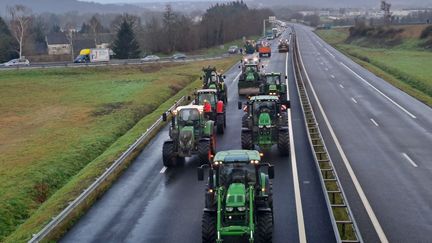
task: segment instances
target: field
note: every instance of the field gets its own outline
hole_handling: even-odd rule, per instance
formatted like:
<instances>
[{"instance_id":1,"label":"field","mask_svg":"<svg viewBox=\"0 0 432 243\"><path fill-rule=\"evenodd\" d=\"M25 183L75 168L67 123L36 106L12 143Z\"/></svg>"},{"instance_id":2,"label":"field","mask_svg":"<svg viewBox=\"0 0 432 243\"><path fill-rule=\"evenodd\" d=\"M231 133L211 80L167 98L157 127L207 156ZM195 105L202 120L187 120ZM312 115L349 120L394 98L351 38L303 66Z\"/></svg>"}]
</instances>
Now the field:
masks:
<instances>
[{"instance_id":1,"label":"field","mask_svg":"<svg viewBox=\"0 0 432 243\"><path fill-rule=\"evenodd\" d=\"M197 79L203 66L214 65L221 69L228 69L238 58L231 58L221 60L179 64L160 64L137 66L37 70L3 71L0 76L0 163L0 241L6 240L12 242L27 240L32 230L48 220L97 176L165 110L174 103L175 99L191 91L199 83ZM4 239L26 220L25 224L20 227L21 232Z\"/></svg>"},{"instance_id":2,"label":"field","mask_svg":"<svg viewBox=\"0 0 432 243\"><path fill-rule=\"evenodd\" d=\"M345 43L348 33L347 29L320 30L316 33L325 40L346 54L350 56L356 61L376 74L411 95L432 107L432 68L432 52L422 49L419 45L422 41L417 38L425 26L404 26L404 32L401 33L402 43L392 47L386 48L370 48L357 45L355 40L349 44Z\"/></svg>"}]
</instances>

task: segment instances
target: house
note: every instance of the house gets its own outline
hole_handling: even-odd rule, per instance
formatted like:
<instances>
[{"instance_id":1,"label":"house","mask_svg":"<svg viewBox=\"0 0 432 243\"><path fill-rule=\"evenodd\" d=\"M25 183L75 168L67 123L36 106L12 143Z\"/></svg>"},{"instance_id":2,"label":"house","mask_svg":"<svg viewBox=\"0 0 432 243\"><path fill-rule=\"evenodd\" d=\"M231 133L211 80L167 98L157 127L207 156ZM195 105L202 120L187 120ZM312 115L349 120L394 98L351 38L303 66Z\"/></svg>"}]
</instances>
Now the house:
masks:
<instances>
[{"instance_id":1,"label":"house","mask_svg":"<svg viewBox=\"0 0 432 243\"><path fill-rule=\"evenodd\" d=\"M48 54L51 55L64 55L71 54L71 46L68 39L67 38L65 33L61 32L57 33L50 33L50 34L46 36L46 42L48 50Z\"/></svg>"}]
</instances>

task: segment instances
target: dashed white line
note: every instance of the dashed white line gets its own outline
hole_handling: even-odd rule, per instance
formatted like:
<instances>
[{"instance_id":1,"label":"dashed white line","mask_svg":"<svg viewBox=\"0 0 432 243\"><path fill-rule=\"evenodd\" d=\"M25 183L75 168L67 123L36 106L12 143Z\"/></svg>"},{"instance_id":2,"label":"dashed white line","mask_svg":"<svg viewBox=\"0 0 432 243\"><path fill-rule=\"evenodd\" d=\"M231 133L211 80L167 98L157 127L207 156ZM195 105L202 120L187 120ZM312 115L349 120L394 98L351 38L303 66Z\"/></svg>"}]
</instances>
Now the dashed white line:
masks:
<instances>
[{"instance_id":1,"label":"dashed white line","mask_svg":"<svg viewBox=\"0 0 432 243\"><path fill-rule=\"evenodd\" d=\"M340 88L344 89L343 88L345 87L341 84L339 84Z\"/></svg>"},{"instance_id":2,"label":"dashed white line","mask_svg":"<svg viewBox=\"0 0 432 243\"><path fill-rule=\"evenodd\" d=\"M369 86L371 87L380 94L396 106L411 117L411 118L416 119L416 116L415 116L393 100L367 81L362 77L346 65L344 63L340 62L341 65L351 72L358 78Z\"/></svg>"},{"instance_id":3,"label":"dashed white line","mask_svg":"<svg viewBox=\"0 0 432 243\"><path fill-rule=\"evenodd\" d=\"M412 166L417 168L418 166L406 153L402 153L402 155L409 161Z\"/></svg>"},{"instance_id":4,"label":"dashed white line","mask_svg":"<svg viewBox=\"0 0 432 243\"><path fill-rule=\"evenodd\" d=\"M335 79L335 76L334 75L330 75L331 77L331 78Z\"/></svg>"},{"instance_id":5,"label":"dashed white line","mask_svg":"<svg viewBox=\"0 0 432 243\"><path fill-rule=\"evenodd\" d=\"M324 68L325 72L326 71L330 70L328 68Z\"/></svg>"},{"instance_id":6,"label":"dashed white line","mask_svg":"<svg viewBox=\"0 0 432 243\"><path fill-rule=\"evenodd\" d=\"M312 93L316 101L317 101L318 107L320 111L334 141L336 145L338 151L341 156L343 162L351 178L355 188L366 211L370 219L379 238L382 243L387 243L389 242L371 206L369 201L366 196L364 191L361 186L355 173L338 139L335 134L335 133L321 104L307 72L306 67L305 69L306 80L309 84L311 88ZM304 63L302 59L302 54L299 55L301 64L304 68Z\"/></svg>"},{"instance_id":7,"label":"dashed white line","mask_svg":"<svg viewBox=\"0 0 432 243\"><path fill-rule=\"evenodd\" d=\"M316 42L320 47L324 47L323 46L320 42L316 41Z\"/></svg>"},{"instance_id":8,"label":"dashed white line","mask_svg":"<svg viewBox=\"0 0 432 243\"><path fill-rule=\"evenodd\" d=\"M324 49L328 54L334 58L335 58L335 54L334 56L328 49L324 48Z\"/></svg>"},{"instance_id":9,"label":"dashed white line","mask_svg":"<svg viewBox=\"0 0 432 243\"><path fill-rule=\"evenodd\" d=\"M378 127L379 127L379 124L372 118L370 118L370 119L375 126Z\"/></svg>"},{"instance_id":10,"label":"dashed white line","mask_svg":"<svg viewBox=\"0 0 432 243\"><path fill-rule=\"evenodd\" d=\"M324 65L324 63L322 62L319 63L322 65Z\"/></svg>"},{"instance_id":11,"label":"dashed white line","mask_svg":"<svg viewBox=\"0 0 432 243\"><path fill-rule=\"evenodd\" d=\"M351 99L354 103L358 104L357 100L356 99L352 97Z\"/></svg>"},{"instance_id":12,"label":"dashed white line","mask_svg":"<svg viewBox=\"0 0 432 243\"><path fill-rule=\"evenodd\" d=\"M160 171L160 174L166 173L165 172L167 169L168 168L164 166Z\"/></svg>"}]
</instances>

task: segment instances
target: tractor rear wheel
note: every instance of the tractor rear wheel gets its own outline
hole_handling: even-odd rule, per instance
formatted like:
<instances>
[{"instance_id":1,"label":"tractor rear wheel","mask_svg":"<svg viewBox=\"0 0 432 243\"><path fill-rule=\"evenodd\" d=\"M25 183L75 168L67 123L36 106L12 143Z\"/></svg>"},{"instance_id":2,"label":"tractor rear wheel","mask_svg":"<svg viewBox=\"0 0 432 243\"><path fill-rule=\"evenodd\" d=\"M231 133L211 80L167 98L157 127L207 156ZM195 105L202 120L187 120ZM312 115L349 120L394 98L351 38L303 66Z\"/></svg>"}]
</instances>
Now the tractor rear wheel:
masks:
<instances>
[{"instance_id":1,"label":"tractor rear wheel","mask_svg":"<svg viewBox=\"0 0 432 243\"><path fill-rule=\"evenodd\" d=\"M255 233L255 238L257 243L270 243L272 242L273 230L273 220L272 213L270 212L259 212L257 216L257 221Z\"/></svg>"},{"instance_id":2,"label":"tractor rear wheel","mask_svg":"<svg viewBox=\"0 0 432 243\"><path fill-rule=\"evenodd\" d=\"M241 135L241 139L242 149L252 150L253 149L253 145L252 136L251 132L247 131L242 131Z\"/></svg>"},{"instance_id":3,"label":"tractor rear wheel","mask_svg":"<svg viewBox=\"0 0 432 243\"><path fill-rule=\"evenodd\" d=\"M209 212L205 212L203 213L202 222L202 242L205 243L212 243L216 242L216 230L217 232L216 225L216 215Z\"/></svg>"},{"instance_id":4,"label":"tractor rear wheel","mask_svg":"<svg viewBox=\"0 0 432 243\"><path fill-rule=\"evenodd\" d=\"M248 114L244 114L242 118L242 127L246 128L250 127L249 126Z\"/></svg>"},{"instance_id":5,"label":"tractor rear wheel","mask_svg":"<svg viewBox=\"0 0 432 243\"><path fill-rule=\"evenodd\" d=\"M278 138L278 148L280 155L284 156L288 156L290 151L290 150L289 131L279 131Z\"/></svg>"},{"instance_id":6,"label":"tractor rear wheel","mask_svg":"<svg viewBox=\"0 0 432 243\"><path fill-rule=\"evenodd\" d=\"M163 145L163 149L162 153L163 161L164 166L168 167L175 166L177 161L177 156L175 150L174 142L170 140L169 141L165 141Z\"/></svg>"},{"instance_id":7,"label":"tractor rear wheel","mask_svg":"<svg viewBox=\"0 0 432 243\"><path fill-rule=\"evenodd\" d=\"M217 119L217 125L216 123L217 129L217 133L220 134L224 134L225 123L224 118L225 114L217 114L216 121Z\"/></svg>"},{"instance_id":8,"label":"tractor rear wheel","mask_svg":"<svg viewBox=\"0 0 432 243\"><path fill-rule=\"evenodd\" d=\"M210 156L212 153L212 148L211 141L209 140L200 140L198 146L198 155L200 162L200 164L208 164L210 161Z\"/></svg>"}]
</instances>

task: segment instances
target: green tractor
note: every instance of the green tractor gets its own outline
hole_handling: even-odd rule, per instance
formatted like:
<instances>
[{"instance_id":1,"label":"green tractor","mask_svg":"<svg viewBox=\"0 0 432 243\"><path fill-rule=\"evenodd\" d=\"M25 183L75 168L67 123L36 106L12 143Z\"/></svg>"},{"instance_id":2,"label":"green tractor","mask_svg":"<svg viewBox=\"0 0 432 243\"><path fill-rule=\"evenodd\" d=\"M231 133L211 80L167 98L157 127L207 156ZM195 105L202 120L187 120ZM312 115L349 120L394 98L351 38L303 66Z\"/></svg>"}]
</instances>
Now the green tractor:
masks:
<instances>
[{"instance_id":1,"label":"green tractor","mask_svg":"<svg viewBox=\"0 0 432 243\"><path fill-rule=\"evenodd\" d=\"M175 166L178 161L182 160L186 157L190 157L195 154L197 154L201 163L209 163L215 152L215 141L216 137L214 133L214 122L205 118L203 110L203 106L195 105L189 105L187 106L181 106L172 112L173 118L172 117L169 133L170 139L164 142L162 150L163 163L165 167ZM162 117L164 122L167 120L167 115L165 112Z\"/></svg>"},{"instance_id":2,"label":"green tractor","mask_svg":"<svg viewBox=\"0 0 432 243\"><path fill-rule=\"evenodd\" d=\"M210 67L205 68L202 69L204 73L203 77L199 77L203 80L203 89L216 89L217 91L218 99L223 101L226 105L228 101L228 91L224 81L225 76L218 73L217 72L215 67Z\"/></svg>"},{"instance_id":3,"label":"green tractor","mask_svg":"<svg viewBox=\"0 0 432 243\"><path fill-rule=\"evenodd\" d=\"M241 141L243 149L252 149L256 146L265 151L269 151L274 144L276 143L280 154L284 156L289 155L290 146L287 109L289 108L289 102L281 102L277 96L261 95L252 97L246 102L245 106L239 101L238 108L245 111L242 121Z\"/></svg>"},{"instance_id":4,"label":"green tractor","mask_svg":"<svg viewBox=\"0 0 432 243\"><path fill-rule=\"evenodd\" d=\"M202 89L196 91L195 96L195 104L204 106L204 115L210 120L214 121L216 128L218 134L223 134L226 126L226 119L225 106L223 101L219 99L216 89Z\"/></svg>"},{"instance_id":5,"label":"green tractor","mask_svg":"<svg viewBox=\"0 0 432 243\"><path fill-rule=\"evenodd\" d=\"M254 95L258 95L260 90L261 78L259 64L254 62L252 63L245 63L242 68L242 72L239 77L238 84L238 93L241 97L241 95L249 96Z\"/></svg>"},{"instance_id":6,"label":"green tractor","mask_svg":"<svg viewBox=\"0 0 432 243\"><path fill-rule=\"evenodd\" d=\"M260 94L263 95L267 95L278 96L282 103L288 100L287 93L287 86L285 81L287 77L282 81L281 73L267 73L263 75L263 80L260 86Z\"/></svg>"},{"instance_id":7,"label":"green tractor","mask_svg":"<svg viewBox=\"0 0 432 243\"><path fill-rule=\"evenodd\" d=\"M260 153L254 150L230 150L219 152L216 154L212 163L209 167L209 174L207 187L205 195L205 206L202 219L202 242L205 243L215 242L220 243L225 239L236 238L235 241L239 242L239 238L245 239L252 243L271 243L273 236L273 210L272 187L270 180L274 178L274 167L267 163L262 163ZM198 180L204 181L204 166L198 167ZM264 172L263 168L267 168L267 173Z\"/></svg>"}]
</instances>

